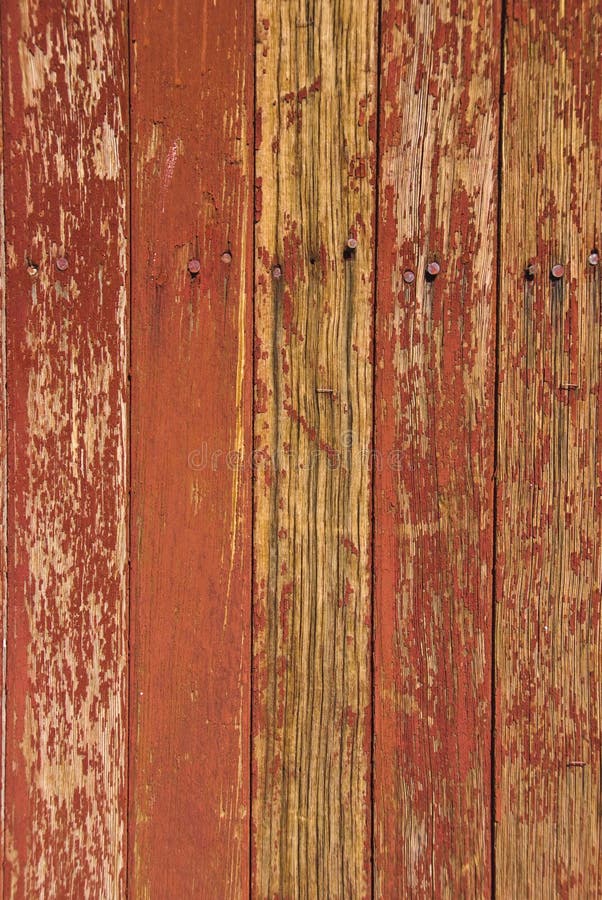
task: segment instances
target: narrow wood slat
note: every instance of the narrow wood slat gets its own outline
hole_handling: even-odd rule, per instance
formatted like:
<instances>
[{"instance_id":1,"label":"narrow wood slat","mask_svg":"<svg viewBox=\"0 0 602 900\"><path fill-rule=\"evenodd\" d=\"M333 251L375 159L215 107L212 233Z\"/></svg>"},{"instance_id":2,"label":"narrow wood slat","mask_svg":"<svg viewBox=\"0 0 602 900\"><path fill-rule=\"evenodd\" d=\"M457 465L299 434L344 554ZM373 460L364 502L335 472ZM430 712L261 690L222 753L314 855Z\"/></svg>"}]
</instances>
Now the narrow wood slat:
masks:
<instances>
[{"instance_id":1,"label":"narrow wood slat","mask_svg":"<svg viewBox=\"0 0 602 900\"><path fill-rule=\"evenodd\" d=\"M493 507L497 170L501 16L498 0L427 1L385 0L382 11L375 421L375 676L374 797L375 897L485 897L491 885L490 825ZM441 272L428 280L426 266L437 261ZM406 271L416 277L410 284L403 276Z\"/></svg>"},{"instance_id":2,"label":"narrow wood slat","mask_svg":"<svg viewBox=\"0 0 602 900\"><path fill-rule=\"evenodd\" d=\"M598 2L509 1L506 21L500 312L496 672L497 695L496 752L496 876L499 897L598 897L602 895L600 764L602 645L600 614L602 574L602 529L600 415L600 337L602 293L599 266L588 265L588 254L601 239L602 93L600 62L602 47L602 14ZM553 283L549 271L556 262L565 265L564 277ZM524 280L524 268L532 260L538 267L533 281Z\"/></svg>"},{"instance_id":3,"label":"narrow wood slat","mask_svg":"<svg viewBox=\"0 0 602 900\"><path fill-rule=\"evenodd\" d=\"M257 120L256 193L255 430L253 858L253 890L256 897L363 897L370 893L370 472L367 458L371 440L373 247L376 77L376 4L371 0L318 0L314 4L258 0L256 70Z\"/></svg>"},{"instance_id":4,"label":"narrow wood slat","mask_svg":"<svg viewBox=\"0 0 602 900\"><path fill-rule=\"evenodd\" d=\"M130 895L134 897L242 897L248 890L250 734L249 725L251 590L250 583L252 300L253 7L245 0L214 4L198 0L170 7L147 0L131 0L132 115L132 543ZM191 278L187 262L198 258L201 272ZM227 250L232 261L221 260Z\"/></svg>"},{"instance_id":5,"label":"narrow wood slat","mask_svg":"<svg viewBox=\"0 0 602 900\"><path fill-rule=\"evenodd\" d=\"M9 496L5 894L12 897L118 897L125 884L126 755L127 389L127 54L125 11L101 0L71 0L61 4L4 0L1 10L4 103L9 427L8 438ZM61 256L69 261L66 271L56 268Z\"/></svg>"},{"instance_id":6,"label":"narrow wood slat","mask_svg":"<svg viewBox=\"0 0 602 900\"><path fill-rule=\"evenodd\" d=\"M7 498L6 494L7 482L6 353L6 265L5 242L4 193L4 145L3 122L3 93L0 87L0 616L2 636L2 646L0 650L0 836L0 861L3 867L4 859L5 764L6 740L6 693L5 688L6 668L7 564ZM4 896L2 878L0 878L0 898ZM2 54L0 45L0 84L1 86Z\"/></svg>"}]
</instances>

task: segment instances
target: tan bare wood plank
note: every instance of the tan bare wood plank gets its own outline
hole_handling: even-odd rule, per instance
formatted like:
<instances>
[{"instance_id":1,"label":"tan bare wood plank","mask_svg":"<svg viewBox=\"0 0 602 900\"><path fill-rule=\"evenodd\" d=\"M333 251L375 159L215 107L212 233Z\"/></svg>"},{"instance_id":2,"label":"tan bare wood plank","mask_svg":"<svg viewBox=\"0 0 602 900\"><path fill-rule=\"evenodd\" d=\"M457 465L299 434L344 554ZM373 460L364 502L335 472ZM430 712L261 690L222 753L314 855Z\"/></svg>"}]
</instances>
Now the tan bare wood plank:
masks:
<instances>
[{"instance_id":1,"label":"tan bare wood plank","mask_svg":"<svg viewBox=\"0 0 602 900\"><path fill-rule=\"evenodd\" d=\"M370 891L370 472L365 455L371 441L373 245L375 185L376 5L372 0L304 3L257 0L257 82L255 384L254 690L253 803L254 897L366 897Z\"/></svg>"},{"instance_id":2,"label":"tan bare wood plank","mask_svg":"<svg viewBox=\"0 0 602 900\"><path fill-rule=\"evenodd\" d=\"M600 56L602 49L602 15L598 2L509 2L506 20L500 296L496 676L496 884L501 898L595 898L602 894L600 775L602 640L600 621L600 588L602 581L602 532L600 414L600 325L602 293L599 266L588 263L590 252L600 241L602 190L600 182L602 94ZM534 264L534 274L525 279L525 267Z\"/></svg>"}]
</instances>

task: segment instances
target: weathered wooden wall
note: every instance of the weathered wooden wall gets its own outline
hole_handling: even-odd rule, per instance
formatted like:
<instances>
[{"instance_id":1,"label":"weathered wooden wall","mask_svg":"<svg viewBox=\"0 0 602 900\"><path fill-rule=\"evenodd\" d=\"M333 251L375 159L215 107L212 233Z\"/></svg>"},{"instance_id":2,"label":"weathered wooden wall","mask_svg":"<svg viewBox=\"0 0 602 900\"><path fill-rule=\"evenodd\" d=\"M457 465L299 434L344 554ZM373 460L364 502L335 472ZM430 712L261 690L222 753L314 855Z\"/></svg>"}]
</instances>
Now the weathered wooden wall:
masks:
<instances>
[{"instance_id":1,"label":"weathered wooden wall","mask_svg":"<svg viewBox=\"0 0 602 900\"><path fill-rule=\"evenodd\" d=\"M602 530L600 405L602 82L602 12L594 0L239 0L185 3L3 0L0 10L0 512L2 896L13 898L413 897L590 898L602 896L600 749Z\"/></svg>"}]
</instances>

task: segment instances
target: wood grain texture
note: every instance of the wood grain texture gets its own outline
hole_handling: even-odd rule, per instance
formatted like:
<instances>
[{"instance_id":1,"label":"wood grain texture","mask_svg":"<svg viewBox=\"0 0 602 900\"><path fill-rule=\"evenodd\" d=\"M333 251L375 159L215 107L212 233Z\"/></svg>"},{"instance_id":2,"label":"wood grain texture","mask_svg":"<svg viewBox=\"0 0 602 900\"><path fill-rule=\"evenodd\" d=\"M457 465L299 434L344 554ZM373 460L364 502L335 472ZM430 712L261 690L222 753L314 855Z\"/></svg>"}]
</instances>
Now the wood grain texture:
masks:
<instances>
[{"instance_id":1,"label":"wood grain texture","mask_svg":"<svg viewBox=\"0 0 602 900\"><path fill-rule=\"evenodd\" d=\"M600 760L602 637L600 622L602 555L600 408L600 324L602 294L599 267L588 265L588 254L600 240L602 84L600 74L602 15L598 2L508 2L506 26L500 308L496 673L497 695L496 736L496 850L498 895L505 898L532 897L594 898L602 895ZM564 277L553 283L549 269L558 262L565 266ZM538 267L533 281L524 280L524 268L532 260Z\"/></svg>"},{"instance_id":2,"label":"wood grain texture","mask_svg":"<svg viewBox=\"0 0 602 900\"><path fill-rule=\"evenodd\" d=\"M254 896L262 897L364 897L370 893L370 449L372 405L373 229L375 191L376 6L373 0L317 0L313 3L258 0L257 11L256 95L257 99L255 368L254 706L253 799ZM276 264L282 268L282 278L273 277ZM347 247L348 238L358 241L355 250Z\"/></svg>"},{"instance_id":3,"label":"wood grain texture","mask_svg":"<svg viewBox=\"0 0 602 900\"><path fill-rule=\"evenodd\" d=\"M374 587L375 645L374 823L375 897L487 897L491 886L490 823L493 510L495 303L500 7L496 1L423 2L385 0L382 11L375 424L376 433ZM425 269L435 260L441 272L429 281ZM403 277L408 270L416 277L409 285Z\"/></svg>"},{"instance_id":4,"label":"wood grain texture","mask_svg":"<svg viewBox=\"0 0 602 900\"><path fill-rule=\"evenodd\" d=\"M4 859L5 764L6 748L6 651L7 603L7 475L6 360L6 266L5 243L4 198L4 166L3 93L0 87L0 617L2 636L2 645L0 649L0 814L0 859L3 867ZM0 898L4 897L2 880L0 876ZM2 54L0 45L0 74L2 70Z\"/></svg>"},{"instance_id":5,"label":"wood grain texture","mask_svg":"<svg viewBox=\"0 0 602 900\"><path fill-rule=\"evenodd\" d=\"M132 312L132 544L130 896L154 898L241 897L248 893L249 848L251 548L252 277L253 7L245 0L213 5L200 0L170 7L147 0L132 0L131 8L132 134L132 254L134 302ZM187 267L191 257L200 260L200 273L192 278ZM232 261L221 260L227 250Z\"/></svg>"},{"instance_id":6,"label":"wood grain texture","mask_svg":"<svg viewBox=\"0 0 602 900\"><path fill-rule=\"evenodd\" d=\"M117 897L124 891L125 867L127 474L126 470L127 376L127 56L125 14L104 0L71 0L60 4L4 0L1 13L4 103L9 427L8 437L9 493L6 797L5 896L10 897ZM56 261L66 257L69 268L59 272Z\"/></svg>"}]
</instances>

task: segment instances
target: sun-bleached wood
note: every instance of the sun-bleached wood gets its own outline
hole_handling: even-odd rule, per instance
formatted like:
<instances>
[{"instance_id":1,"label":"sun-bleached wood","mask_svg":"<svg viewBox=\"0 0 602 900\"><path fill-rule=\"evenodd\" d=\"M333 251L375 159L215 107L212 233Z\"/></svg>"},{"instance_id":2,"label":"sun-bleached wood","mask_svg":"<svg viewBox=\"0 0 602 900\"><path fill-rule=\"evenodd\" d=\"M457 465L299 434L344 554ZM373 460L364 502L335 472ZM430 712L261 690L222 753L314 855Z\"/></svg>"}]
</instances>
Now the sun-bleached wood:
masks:
<instances>
[{"instance_id":1,"label":"sun-bleached wood","mask_svg":"<svg viewBox=\"0 0 602 900\"><path fill-rule=\"evenodd\" d=\"M598 2L524 2L507 3L501 209L501 283L500 290L496 633L496 887L500 898L570 897L591 898L602 896L600 771L602 643L600 612L602 573L602 530L600 414L601 279L598 266L588 264L588 257L601 239L602 85L600 74L602 15ZM563 264L564 277L552 280L551 268ZM535 265L533 280L524 278L526 265Z\"/></svg>"},{"instance_id":2,"label":"sun-bleached wood","mask_svg":"<svg viewBox=\"0 0 602 900\"><path fill-rule=\"evenodd\" d=\"M374 0L305 3L258 0L256 65L255 490L254 568L253 821L254 897L365 897L370 891L370 581L370 527L372 383L377 19Z\"/></svg>"}]
</instances>

